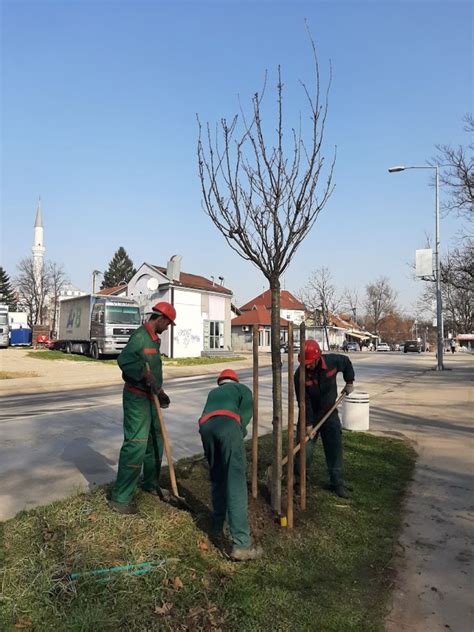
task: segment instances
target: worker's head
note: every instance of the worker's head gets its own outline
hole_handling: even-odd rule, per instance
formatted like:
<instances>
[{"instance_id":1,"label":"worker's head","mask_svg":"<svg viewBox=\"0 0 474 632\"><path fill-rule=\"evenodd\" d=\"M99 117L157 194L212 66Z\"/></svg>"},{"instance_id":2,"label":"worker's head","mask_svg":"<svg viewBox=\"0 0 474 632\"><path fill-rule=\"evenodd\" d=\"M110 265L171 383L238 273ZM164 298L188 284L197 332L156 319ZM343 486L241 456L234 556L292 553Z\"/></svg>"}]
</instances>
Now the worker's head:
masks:
<instances>
[{"instance_id":1,"label":"worker's head","mask_svg":"<svg viewBox=\"0 0 474 632\"><path fill-rule=\"evenodd\" d=\"M233 382L239 382L239 379L237 373L231 369L226 369L222 371L221 372L218 377L217 380L218 385L220 385L224 383Z\"/></svg>"},{"instance_id":2,"label":"worker's head","mask_svg":"<svg viewBox=\"0 0 474 632\"><path fill-rule=\"evenodd\" d=\"M157 333L162 333L168 328L170 324L175 324L176 312L174 306L167 302L163 301L157 303L152 309L152 313L150 320L154 328Z\"/></svg>"},{"instance_id":3,"label":"worker's head","mask_svg":"<svg viewBox=\"0 0 474 632\"><path fill-rule=\"evenodd\" d=\"M305 362L305 368L311 370L315 368L319 362L321 358L321 349L317 341L313 340L307 340L304 347L305 353L304 364ZM299 354L298 357L299 362L301 363L301 354Z\"/></svg>"}]
</instances>

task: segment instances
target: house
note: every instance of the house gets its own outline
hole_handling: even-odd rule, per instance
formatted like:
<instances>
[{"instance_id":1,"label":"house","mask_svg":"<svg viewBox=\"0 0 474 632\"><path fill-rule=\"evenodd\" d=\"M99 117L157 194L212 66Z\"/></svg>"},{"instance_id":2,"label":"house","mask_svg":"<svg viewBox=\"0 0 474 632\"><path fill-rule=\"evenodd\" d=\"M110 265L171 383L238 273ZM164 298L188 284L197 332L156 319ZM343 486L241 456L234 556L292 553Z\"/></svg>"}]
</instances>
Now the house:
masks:
<instances>
[{"instance_id":1,"label":"house","mask_svg":"<svg viewBox=\"0 0 474 632\"><path fill-rule=\"evenodd\" d=\"M304 321L305 315L305 305L295 297L287 290L280 290L280 317L297 325ZM241 312L249 311L259 306L263 306L269 311L271 311L272 299L270 288L239 308Z\"/></svg>"},{"instance_id":2,"label":"house","mask_svg":"<svg viewBox=\"0 0 474 632\"><path fill-rule=\"evenodd\" d=\"M212 279L186 272L181 271L181 256L173 255L165 267L144 262L129 282L127 289L127 296L134 299L140 306L144 318L151 313L153 305L160 301L167 301L174 305L177 312L176 325L161 335L161 348L163 353L172 358L197 357L204 355L232 354L231 335L231 305L233 292L222 285L223 279L219 285Z\"/></svg>"},{"instance_id":3,"label":"house","mask_svg":"<svg viewBox=\"0 0 474 632\"><path fill-rule=\"evenodd\" d=\"M254 325L258 325L259 337L258 345L260 351L271 352L271 310L263 305L255 305L252 309L244 311L238 316L232 319L232 348L236 351L252 351L253 347L253 329ZM281 333L287 333L288 327L288 320L280 318Z\"/></svg>"}]
</instances>

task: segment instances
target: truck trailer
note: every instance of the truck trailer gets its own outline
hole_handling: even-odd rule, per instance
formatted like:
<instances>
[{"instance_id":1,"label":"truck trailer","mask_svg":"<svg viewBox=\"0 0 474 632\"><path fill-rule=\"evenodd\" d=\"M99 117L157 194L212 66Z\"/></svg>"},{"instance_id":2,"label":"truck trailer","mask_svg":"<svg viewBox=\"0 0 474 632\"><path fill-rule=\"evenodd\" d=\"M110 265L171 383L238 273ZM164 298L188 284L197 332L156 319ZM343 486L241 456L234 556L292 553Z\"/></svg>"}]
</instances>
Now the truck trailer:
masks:
<instances>
[{"instance_id":1,"label":"truck trailer","mask_svg":"<svg viewBox=\"0 0 474 632\"><path fill-rule=\"evenodd\" d=\"M61 300L59 306L58 339L53 347L68 353L75 353L89 355L96 360L101 356L111 356L120 354L132 334L141 324L141 318L139 306L134 300L121 297L94 295L85 295L77 297Z\"/></svg>"},{"instance_id":2,"label":"truck trailer","mask_svg":"<svg viewBox=\"0 0 474 632\"><path fill-rule=\"evenodd\" d=\"M5 348L9 346L9 328L8 309L8 305L2 304L0 306L0 348Z\"/></svg>"}]
</instances>

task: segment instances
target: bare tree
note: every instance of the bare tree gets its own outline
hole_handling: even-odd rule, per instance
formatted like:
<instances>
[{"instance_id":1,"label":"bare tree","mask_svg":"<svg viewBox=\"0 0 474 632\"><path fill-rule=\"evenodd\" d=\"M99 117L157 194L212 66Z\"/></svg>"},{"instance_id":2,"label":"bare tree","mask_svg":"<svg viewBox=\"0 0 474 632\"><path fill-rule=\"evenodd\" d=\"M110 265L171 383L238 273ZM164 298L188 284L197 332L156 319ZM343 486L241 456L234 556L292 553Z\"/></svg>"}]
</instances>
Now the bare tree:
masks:
<instances>
[{"instance_id":1,"label":"bare tree","mask_svg":"<svg viewBox=\"0 0 474 632\"><path fill-rule=\"evenodd\" d=\"M345 310L349 311L349 312L355 323L357 323L357 313L360 304L359 293L357 289L345 288L343 292L342 303Z\"/></svg>"},{"instance_id":2,"label":"bare tree","mask_svg":"<svg viewBox=\"0 0 474 632\"><path fill-rule=\"evenodd\" d=\"M33 257L23 259L17 266L18 274L15 282L19 296L19 304L28 314L27 318L29 326L47 324L51 324L51 329L55 331L57 310L60 294L67 280L62 265L52 262L47 262L40 268L35 265Z\"/></svg>"},{"instance_id":3,"label":"bare tree","mask_svg":"<svg viewBox=\"0 0 474 632\"><path fill-rule=\"evenodd\" d=\"M396 292L391 287L386 277L381 277L372 283L368 284L366 288L365 311L366 309L366 325L372 328L375 334L378 334L381 323L384 317L390 313L395 311Z\"/></svg>"},{"instance_id":4,"label":"bare tree","mask_svg":"<svg viewBox=\"0 0 474 632\"><path fill-rule=\"evenodd\" d=\"M199 136L197 151L204 210L234 251L261 271L268 281L272 296L271 321L272 325L273 433L272 506L278 513L281 509L282 396L280 347L280 278L288 267L298 247L309 232L333 190L332 180L335 155L329 165L325 182L321 185L325 160L322 153L325 123L328 111L328 96L331 75L323 102L320 93L320 74L315 46L311 39L315 71L314 88L311 93L305 83L300 82L309 108L310 129L307 141L301 122L286 135L283 108L283 86L281 70L278 66L276 129L272 134L265 131L262 117L266 78L262 92L253 96L251 113L248 117L240 105L241 117L237 115L229 122L223 118L212 133L208 123L204 132L198 116Z\"/></svg>"},{"instance_id":5,"label":"bare tree","mask_svg":"<svg viewBox=\"0 0 474 632\"><path fill-rule=\"evenodd\" d=\"M68 280L67 279L62 265L55 263L48 263L48 271L50 283L49 305L51 317L51 325L50 329L56 333L57 315L58 315L59 301L62 291Z\"/></svg>"},{"instance_id":6,"label":"bare tree","mask_svg":"<svg viewBox=\"0 0 474 632\"><path fill-rule=\"evenodd\" d=\"M441 273L441 287L444 310L444 321L449 331L454 334L472 332L474 325L474 252L472 240L468 240L462 248L456 248L448 252L440 263ZM436 297L434 283L427 283L417 303L419 310L423 313L432 312Z\"/></svg>"},{"instance_id":7,"label":"bare tree","mask_svg":"<svg viewBox=\"0 0 474 632\"><path fill-rule=\"evenodd\" d=\"M311 273L307 283L299 292L299 298L312 313L316 323L317 316L321 315L322 323L325 331L327 347L329 350L329 339L327 330L327 326L330 321L330 314L338 311L341 301L339 296L333 283L331 272L327 267L322 267Z\"/></svg>"},{"instance_id":8,"label":"bare tree","mask_svg":"<svg viewBox=\"0 0 474 632\"><path fill-rule=\"evenodd\" d=\"M42 266L38 269L35 265L33 257L29 257L21 260L17 266L18 271L18 275L15 282L19 296L19 304L28 314L27 318L29 326L44 324L47 314L46 306L47 302L46 298L50 289L50 279L48 266Z\"/></svg>"},{"instance_id":9,"label":"bare tree","mask_svg":"<svg viewBox=\"0 0 474 632\"><path fill-rule=\"evenodd\" d=\"M470 222L474 222L474 158L473 154L474 144L472 137L474 130L474 117L468 113L464 118L464 130L469 134L471 139L465 148L462 144L456 148L446 145L436 145L438 155L429 163L434 165L438 164L445 168L440 170L440 182L449 190L450 194L443 202L443 207L446 212L453 211Z\"/></svg>"}]
</instances>

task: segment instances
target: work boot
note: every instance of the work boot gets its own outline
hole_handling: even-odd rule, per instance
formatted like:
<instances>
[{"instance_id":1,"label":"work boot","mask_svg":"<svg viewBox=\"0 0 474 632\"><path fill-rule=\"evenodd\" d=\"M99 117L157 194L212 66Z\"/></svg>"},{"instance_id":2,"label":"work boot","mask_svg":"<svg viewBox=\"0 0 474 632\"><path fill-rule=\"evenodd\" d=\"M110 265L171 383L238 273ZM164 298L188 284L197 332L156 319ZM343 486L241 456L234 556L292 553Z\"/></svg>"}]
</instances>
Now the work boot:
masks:
<instances>
[{"instance_id":1,"label":"work boot","mask_svg":"<svg viewBox=\"0 0 474 632\"><path fill-rule=\"evenodd\" d=\"M336 490L337 487L341 487L347 492L351 492L353 491L353 487L347 484L333 485L335 484L329 483L323 485L323 489L337 493Z\"/></svg>"},{"instance_id":2,"label":"work boot","mask_svg":"<svg viewBox=\"0 0 474 632\"><path fill-rule=\"evenodd\" d=\"M138 513L137 509L129 503L121 503L109 499L107 502L110 508L115 511L121 514L130 515L134 515Z\"/></svg>"},{"instance_id":3,"label":"work boot","mask_svg":"<svg viewBox=\"0 0 474 632\"><path fill-rule=\"evenodd\" d=\"M346 488L342 485L337 485L335 486L334 487L334 492L338 497L343 498L349 498L349 494Z\"/></svg>"},{"instance_id":4,"label":"work boot","mask_svg":"<svg viewBox=\"0 0 474 632\"><path fill-rule=\"evenodd\" d=\"M233 561L248 561L260 559L263 555L263 549L259 546L255 546L246 548L240 547L234 545L230 555Z\"/></svg>"},{"instance_id":5,"label":"work boot","mask_svg":"<svg viewBox=\"0 0 474 632\"><path fill-rule=\"evenodd\" d=\"M142 491L154 497L155 499L160 500L167 503L171 501L171 494L168 489L160 488L156 489L148 489L142 488Z\"/></svg>"}]
</instances>

